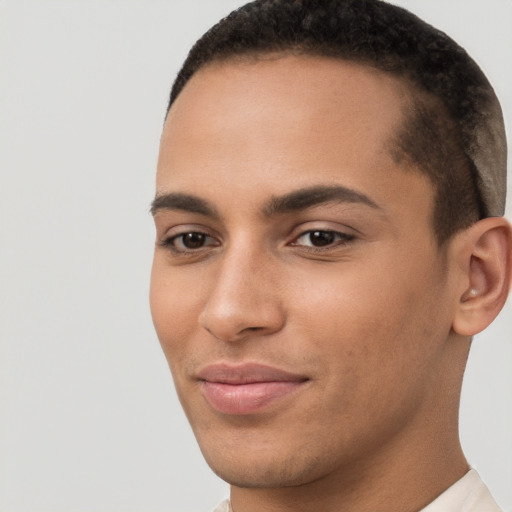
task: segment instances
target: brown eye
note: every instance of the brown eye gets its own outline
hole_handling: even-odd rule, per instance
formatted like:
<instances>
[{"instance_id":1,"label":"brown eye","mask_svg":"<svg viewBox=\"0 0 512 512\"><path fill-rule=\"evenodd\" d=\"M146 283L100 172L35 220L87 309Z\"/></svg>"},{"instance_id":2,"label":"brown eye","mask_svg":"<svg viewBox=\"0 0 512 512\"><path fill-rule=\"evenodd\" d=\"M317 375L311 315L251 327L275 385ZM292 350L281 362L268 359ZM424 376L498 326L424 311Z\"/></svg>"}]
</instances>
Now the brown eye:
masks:
<instances>
[{"instance_id":1,"label":"brown eye","mask_svg":"<svg viewBox=\"0 0 512 512\"><path fill-rule=\"evenodd\" d=\"M327 248L347 244L355 238L353 235L331 230L310 230L302 233L291 245L308 248Z\"/></svg>"},{"instance_id":2,"label":"brown eye","mask_svg":"<svg viewBox=\"0 0 512 512\"><path fill-rule=\"evenodd\" d=\"M188 249L197 249L203 247L204 244L207 237L204 233L193 232L187 233L177 238L181 238L181 242L184 247Z\"/></svg>"},{"instance_id":3,"label":"brown eye","mask_svg":"<svg viewBox=\"0 0 512 512\"><path fill-rule=\"evenodd\" d=\"M209 247L214 247L218 245L218 241L214 238L205 233L190 231L192 232L187 232L167 238L161 242L162 246L166 247L175 253L185 253L197 251Z\"/></svg>"},{"instance_id":4,"label":"brown eye","mask_svg":"<svg viewBox=\"0 0 512 512\"><path fill-rule=\"evenodd\" d=\"M308 234L311 245L316 247L320 247L332 244L335 240L335 233L331 231L313 231Z\"/></svg>"}]
</instances>

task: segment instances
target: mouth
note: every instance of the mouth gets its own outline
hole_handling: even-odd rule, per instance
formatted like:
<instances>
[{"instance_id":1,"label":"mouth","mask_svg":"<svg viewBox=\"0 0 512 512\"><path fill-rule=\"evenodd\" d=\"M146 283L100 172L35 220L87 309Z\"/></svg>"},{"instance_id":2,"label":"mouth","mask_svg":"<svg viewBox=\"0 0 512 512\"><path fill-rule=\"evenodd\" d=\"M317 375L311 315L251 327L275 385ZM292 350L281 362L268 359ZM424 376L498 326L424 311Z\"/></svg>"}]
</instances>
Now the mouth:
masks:
<instances>
[{"instance_id":1,"label":"mouth","mask_svg":"<svg viewBox=\"0 0 512 512\"><path fill-rule=\"evenodd\" d=\"M246 415L256 413L300 389L309 379L305 376L291 373L269 366L251 363L239 365L215 364L204 368L197 374L203 396L213 409L224 414L237 415Z\"/></svg>"}]
</instances>

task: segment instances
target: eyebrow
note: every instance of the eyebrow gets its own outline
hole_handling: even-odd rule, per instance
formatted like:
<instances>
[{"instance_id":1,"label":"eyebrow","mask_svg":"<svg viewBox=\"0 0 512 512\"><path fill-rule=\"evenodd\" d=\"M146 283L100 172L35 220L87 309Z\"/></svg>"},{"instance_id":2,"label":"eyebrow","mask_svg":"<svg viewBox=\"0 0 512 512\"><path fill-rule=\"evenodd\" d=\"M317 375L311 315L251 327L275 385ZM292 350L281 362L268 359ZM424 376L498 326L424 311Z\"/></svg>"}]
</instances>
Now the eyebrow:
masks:
<instances>
[{"instance_id":1,"label":"eyebrow","mask_svg":"<svg viewBox=\"0 0 512 512\"><path fill-rule=\"evenodd\" d=\"M359 203L377 209L381 209L374 201L364 194L355 190L343 186L333 185L322 185L298 189L281 196L273 197L265 204L262 210L264 216L271 217L283 214L307 209L324 204L335 203ZM161 210L178 210L219 218L216 208L209 202L197 196L176 192L157 195L151 204L150 211L153 216Z\"/></svg>"},{"instance_id":2,"label":"eyebrow","mask_svg":"<svg viewBox=\"0 0 512 512\"><path fill-rule=\"evenodd\" d=\"M215 217L219 216L214 206L207 201L196 196L182 193L167 193L165 194L157 195L151 204L150 211L153 216L158 212L162 210L180 210L188 212L201 214L206 216Z\"/></svg>"},{"instance_id":3,"label":"eyebrow","mask_svg":"<svg viewBox=\"0 0 512 512\"><path fill-rule=\"evenodd\" d=\"M333 185L315 186L296 190L282 196L272 198L263 209L263 214L270 217L277 215L302 210L329 203L359 203L377 209L381 209L379 205L363 193L357 191L343 186Z\"/></svg>"}]
</instances>

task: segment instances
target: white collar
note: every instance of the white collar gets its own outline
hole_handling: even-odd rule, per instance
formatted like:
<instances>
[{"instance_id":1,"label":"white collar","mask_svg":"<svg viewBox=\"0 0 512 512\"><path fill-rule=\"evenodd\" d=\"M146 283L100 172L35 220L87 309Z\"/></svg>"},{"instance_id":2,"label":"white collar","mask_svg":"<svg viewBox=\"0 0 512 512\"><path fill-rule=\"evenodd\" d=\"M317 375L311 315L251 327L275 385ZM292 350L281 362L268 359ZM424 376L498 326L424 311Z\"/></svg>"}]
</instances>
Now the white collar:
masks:
<instances>
[{"instance_id":1,"label":"white collar","mask_svg":"<svg viewBox=\"0 0 512 512\"><path fill-rule=\"evenodd\" d=\"M489 491L475 469L470 469L461 479L456 482L431 503L419 512L502 512L492 497Z\"/></svg>"}]
</instances>

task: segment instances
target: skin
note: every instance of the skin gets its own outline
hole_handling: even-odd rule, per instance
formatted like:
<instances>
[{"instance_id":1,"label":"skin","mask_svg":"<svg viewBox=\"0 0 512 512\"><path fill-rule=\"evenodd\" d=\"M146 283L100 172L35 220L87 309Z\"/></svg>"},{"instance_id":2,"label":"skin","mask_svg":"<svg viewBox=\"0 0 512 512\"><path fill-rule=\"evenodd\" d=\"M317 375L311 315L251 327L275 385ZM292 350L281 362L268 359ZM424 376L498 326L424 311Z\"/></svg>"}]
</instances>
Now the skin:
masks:
<instances>
[{"instance_id":1,"label":"skin","mask_svg":"<svg viewBox=\"0 0 512 512\"><path fill-rule=\"evenodd\" d=\"M155 327L174 378L177 392L203 453L214 472L231 484L232 507L236 512L321 510L372 511L416 511L425 506L469 470L458 440L457 415L461 381L475 324L468 294L473 274L483 276L476 285L489 289L484 256L472 260L468 255L489 225L462 234L440 249L432 229L434 191L431 182L417 170L392 158L388 143L408 113L408 88L398 80L365 66L317 57L283 56L208 65L193 76L170 110L163 132L157 174L157 198L178 193L200 199L212 212L186 201L155 201L154 213L157 235L151 285L151 306ZM197 375L201 368L219 362L256 362L308 377L303 386L251 415L222 414L205 401ZM340 186L357 193L304 208L270 212L269 202L303 188ZM330 245L314 248L311 231L336 232ZM197 248L185 249L183 234L204 233ZM493 230L502 241L511 235L503 223ZM495 313L480 316L482 326Z\"/></svg>"}]
</instances>

